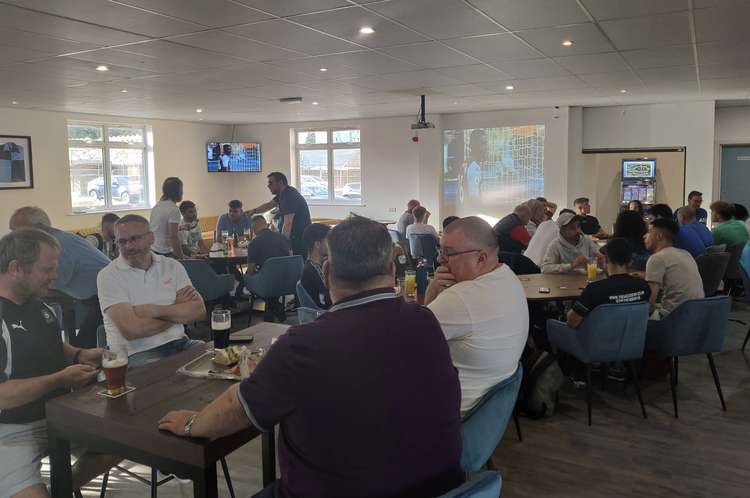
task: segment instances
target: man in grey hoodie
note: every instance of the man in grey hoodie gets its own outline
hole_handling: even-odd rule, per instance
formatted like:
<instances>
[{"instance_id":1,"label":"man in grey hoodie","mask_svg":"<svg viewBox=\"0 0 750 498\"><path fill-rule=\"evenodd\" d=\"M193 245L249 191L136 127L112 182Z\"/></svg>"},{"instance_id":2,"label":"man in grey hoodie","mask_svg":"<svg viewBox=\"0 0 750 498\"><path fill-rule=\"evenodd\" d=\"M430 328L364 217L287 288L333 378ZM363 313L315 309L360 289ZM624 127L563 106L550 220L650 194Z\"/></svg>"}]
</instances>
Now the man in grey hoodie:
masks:
<instances>
[{"instance_id":1,"label":"man in grey hoodie","mask_svg":"<svg viewBox=\"0 0 750 498\"><path fill-rule=\"evenodd\" d=\"M580 224L582 217L569 212L564 212L558 218L557 222L560 229L558 238L549 245L541 266L542 273L570 273L579 268L585 270L587 262L592 258L596 258L601 264L604 260L603 255L599 252L597 244L588 237L583 235Z\"/></svg>"}]
</instances>

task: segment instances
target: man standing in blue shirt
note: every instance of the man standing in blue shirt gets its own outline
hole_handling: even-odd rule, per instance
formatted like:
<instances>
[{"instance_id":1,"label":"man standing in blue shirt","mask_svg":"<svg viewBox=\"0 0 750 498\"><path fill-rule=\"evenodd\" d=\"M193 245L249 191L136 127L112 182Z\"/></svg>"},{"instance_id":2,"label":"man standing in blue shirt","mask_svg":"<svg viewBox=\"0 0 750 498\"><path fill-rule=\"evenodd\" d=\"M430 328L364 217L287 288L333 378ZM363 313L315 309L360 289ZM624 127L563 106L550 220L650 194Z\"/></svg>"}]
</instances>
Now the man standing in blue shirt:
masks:
<instances>
[{"instance_id":1,"label":"man standing in blue shirt","mask_svg":"<svg viewBox=\"0 0 750 498\"><path fill-rule=\"evenodd\" d=\"M703 224L704 226L707 225L708 215L707 211L701 208L702 200L702 193L698 191L691 191L688 195L688 201L687 206L695 212L695 217L697 222ZM677 217L677 210L674 214L675 220Z\"/></svg>"},{"instance_id":2,"label":"man standing in blue shirt","mask_svg":"<svg viewBox=\"0 0 750 498\"><path fill-rule=\"evenodd\" d=\"M221 233L225 231L229 232L229 237L239 236L243 235L245 231L251 228L251 219L243 213L243 203L239 200L233 200L229 202L229 209L228 213L222 214L218 220L215 232L215 240L219 241L221 237Z\"/></svg>"},{"instance_id":3,"label":"man standing in blue shirt","mask_svg":"<svg viewBox=\"0 0 750 498\"><path fill-rule=\"evenodd\" d=\"M51 227L51 222L45 211L37 207L26 206L15 211L10 220L10 230L28 226L42 229L54 237L61 247L56 278L49 287L76 299L76 321L79 325L77 334L71 334L70 341L71 345L83 348L96 348L96 330L103 322L97 294L97 273L110 263L108 257L98 250L82 237Z\"/></svg>"}]
</instances>

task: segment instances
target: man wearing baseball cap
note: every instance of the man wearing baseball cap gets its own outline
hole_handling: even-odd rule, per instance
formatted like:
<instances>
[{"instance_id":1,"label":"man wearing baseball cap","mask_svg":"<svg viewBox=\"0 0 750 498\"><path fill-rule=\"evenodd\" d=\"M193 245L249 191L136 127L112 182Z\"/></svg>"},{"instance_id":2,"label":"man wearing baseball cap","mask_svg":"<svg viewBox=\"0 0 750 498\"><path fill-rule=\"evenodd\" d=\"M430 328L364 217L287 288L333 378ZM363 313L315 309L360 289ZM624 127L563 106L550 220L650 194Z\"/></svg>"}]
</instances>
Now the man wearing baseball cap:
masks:
<instances>
[{"instance_id":1,"label":"man wearing baseball cap","mask_svg":"<svg viewBox=\"0 0 750 498\"><path fill-rule=\"evenodd\" d=\"M585 269L587 263L592 257L603 263L604 259L597 246L592 240L582 234L581 227L581 216L568 212L563 212L558 218L557 223L559 227L559 236L548 247L541 267L542 273L570 273L579 268Z\"/></svg>"}]
</instances>

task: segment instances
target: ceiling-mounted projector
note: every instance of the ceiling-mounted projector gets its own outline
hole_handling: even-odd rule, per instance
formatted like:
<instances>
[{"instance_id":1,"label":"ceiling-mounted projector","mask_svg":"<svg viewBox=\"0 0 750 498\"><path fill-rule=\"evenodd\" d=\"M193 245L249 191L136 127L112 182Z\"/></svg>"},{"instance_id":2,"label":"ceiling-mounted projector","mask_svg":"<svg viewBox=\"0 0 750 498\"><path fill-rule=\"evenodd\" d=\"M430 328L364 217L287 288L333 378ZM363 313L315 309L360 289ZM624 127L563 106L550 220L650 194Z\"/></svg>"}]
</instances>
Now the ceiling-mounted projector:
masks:
<instances>
[{"instance_id":1,"label":"ceiling-mounted projector","mask_svg":"<svg viewBox=\"0 0 750 498\"><path fill-rule=\"evenodd\" d=\"M426 121L426 100L425 95L421 95L421 100L420 111L418 117L418 121L410 126L412 130L434 128L435 126L434 124Z\"/></svg>"}]
</instances>

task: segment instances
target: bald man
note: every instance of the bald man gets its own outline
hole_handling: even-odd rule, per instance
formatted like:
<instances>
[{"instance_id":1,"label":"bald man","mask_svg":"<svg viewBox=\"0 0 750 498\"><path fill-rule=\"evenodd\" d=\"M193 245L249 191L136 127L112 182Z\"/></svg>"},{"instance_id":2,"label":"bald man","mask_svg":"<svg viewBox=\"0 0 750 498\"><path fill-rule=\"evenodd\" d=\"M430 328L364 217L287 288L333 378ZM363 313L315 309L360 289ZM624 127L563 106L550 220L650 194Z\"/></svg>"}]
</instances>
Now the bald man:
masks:
<instances>
[{"instance_id":1,"label":"bald man","mask_svg":"<svg viewBox=\"0 0 750 498\"><path fill-rule=\"evenodd\" d=\"M448 342L453 363L458 371L462 394L461 413L466 413L495 385L514 374L527 339L529 324L528 308L523 288L517 276L505 265L497 261L498 243L492 227L479 217L466 217L453 222L445 228L441 241L440 265L426 293L425 302L438 319Z\"/></svg>"},{"instance_id":2,"label":"bald man","mask_svg":"<svg viewBox=\"0 0 750 498\"><path fill-rule=\"evenodd\" d=\"M513 212L498 221L494 228L499 244L499 249L505 252L522 253L529 244L531 237L526 228L531 219L531 210L527 204L522 204L515 207Z\"/></svg>"}]
</instances>

